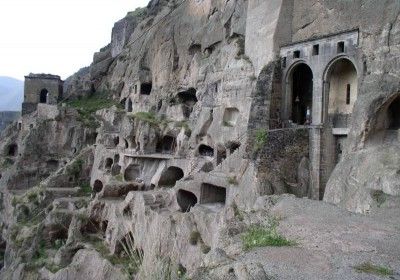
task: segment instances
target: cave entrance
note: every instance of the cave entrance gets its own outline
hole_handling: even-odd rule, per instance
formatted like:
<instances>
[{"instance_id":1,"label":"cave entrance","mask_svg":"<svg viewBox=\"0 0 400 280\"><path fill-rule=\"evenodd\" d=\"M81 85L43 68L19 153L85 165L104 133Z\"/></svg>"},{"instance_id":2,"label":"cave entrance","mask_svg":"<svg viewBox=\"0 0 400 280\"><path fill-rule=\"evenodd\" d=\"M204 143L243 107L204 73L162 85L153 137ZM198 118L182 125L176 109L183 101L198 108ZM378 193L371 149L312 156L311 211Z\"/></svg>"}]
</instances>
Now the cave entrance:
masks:
<instances>
[{"instance_id":1,"label":"cave entrance","mask_svg":"<svg viewBox=\"0 0 400 280\"><path fill-rule=\"evenodd\" d=\"M196 89L192 88L189 89L178 93L177 96L178 102L182 104L183 106L183 113L186 118L189 118L191 113L192 113L194 105L198 102L198 100L196 96Z\"/></svg>"},{"instance_id":2,"label":"cave entrance","mask_svg":"<svg viewBox=\"0 0 400 280\"><path fill-rule=\"evenodd\" d=\"M201 146L200 144L198 151L199 151L199 155L201 156L205 156L212 157L214 156L214 149L211 147L207 145L202 144Z\"/></svg>"},{"instance_id":3,"label":"cave entrance","mask_svg":"<svg viewBox=\"0 0 400 280\"><path fill-rule=\"evenodd\" d=\"M156 153L159 153L172 154L174 151L176 144L175 138L171 136L167 135L166 135L159 141L158 142L156 148Z\"/></svg>"},{"instance_id":4,"label":"cave entrance","mask_svg":"<svg viewBox=\"0 0 400 280\"><path fill-rule=\"evenodd\" d=\"M106 158L105 163L105 169L111 169L111 168L113 164L113 159L111 158Z\"/></svg>"},{"instance_id":5,"label":"cave entrance","mask_svg":"<svg viewBox=\"0 0 400 280\"><path fill-rule=\"evenodd\" d=\"M226 108L224 112L223 119L223 125L225 126L232 127L236 125L239 117L239 110L236 108Z\"/></svg>"},{"instance_id":6,"label":"cave entrance","mask_svg":"<svg viewBox=\"0 0 400 280\"><path fill-rule=\"evenodd\" d=\"M42 89L40 93L39 103L47 103L48 101L48 90L46 89Z\"/></svg>"},{"instance_id":7,"label":"cave entrance","mask_svg":"<svg viewBox=\"0 0 400 280\"><path fill-rule=\"evenodd\" d=\"M177 194L177 202L182 212L189 212L191 208L192 207L196 205L198 201L196 196L194 193L184 190L180 189Z\"/></svg>"},{"instance_id":8,"label":"cave entrance","mask_svg":"<svg viewBox=\"0 0 400 280\"><path fill-rule=\"evenodd\" d=\"M143 95L150 95L152 90L152 83L142 83L140 87L140 94Z\"/></svg>"},{"instance_id":9,"label":"cave entrance","mask_svg":"<svg viewBox=\"0 0 400 280\"><path fill-rule=\"evenodd\" d=\"M17 155L18 149L18 148L17 144L10 144L8 148L8 156L9 156L13 157Z\"/></svg>"},{"instance_id":10,"label":"cave entrance","mask_svg":"<svg viewBox=\"0 0 400 280\"><path fill-rule=\"evenodd\" d=\"M313 92L313 74L309 66L303 63L298 63L292 70L289 77L289 87L291 91L290 102L290 118L293 123L300 125L306 125L312 123L311 114L312 110Z\"/></svg>"},{"instance_id":11,"label":"cave entrance","mask_svg":"<svg viewBox=\"0 0 400 280\"><path fill-rule=\"evenodd\" d=\"M99 180L95 180L93 187L93 190L97 193L101 192L103 188L103 183Z\"/></svg>"},{"instance_id":12,"label":"cave entrance","mask_svg":"<svg viewBox=\"0 0 400 280\"><path fill-rule=\"evenodd\" d=\"M135 164L130 164L125 170L124 175L124 179L127 181L134 181L138 178L140 177L141 170L139 165Z\"/></svg>"},{"instance_id":13,"label":"cave entrance","mask_svg":"<svg viewBox=\"0 0 400 280\"><path fill-rule=\"evenodd\" d=\"M201 186L200 204L215 203L221 203L225 204L226 198L226 188L221 187L210 184L204 183Z\"/></svg>"},{"instance_id":14,"label":"cave entrance","mask_svg":"<svg viewBox=\"0 0 400 280\"><path fill-rule=\"evenodd\" d=\"M133 110L133 104L131 98L128 98L127 110L128 112L132 112Z\"/></svg>"},{"instance_id":15,"label":"cave entrance","mask_svg":"<svg viewBox=\"0 0 400 280\"><path fill-rule=\"evenodd\" d=\"M169 168L163 172L158 183L159 187L171 187L175 186L176 182L184 177L184 173L182 169L177 167L171 166Z\"/></svg>"}]
</instances>

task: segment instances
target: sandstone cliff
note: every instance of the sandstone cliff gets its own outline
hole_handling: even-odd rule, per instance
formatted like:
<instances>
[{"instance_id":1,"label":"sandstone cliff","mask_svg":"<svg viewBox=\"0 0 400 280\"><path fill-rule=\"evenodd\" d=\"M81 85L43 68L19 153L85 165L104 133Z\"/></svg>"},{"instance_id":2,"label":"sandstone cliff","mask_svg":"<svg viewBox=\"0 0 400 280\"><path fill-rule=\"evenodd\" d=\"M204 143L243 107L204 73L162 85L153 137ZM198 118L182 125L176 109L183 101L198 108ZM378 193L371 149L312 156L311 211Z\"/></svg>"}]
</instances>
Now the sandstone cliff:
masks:
<instances>
[{"instance_id":1,"label":"sandstone cliff","mask_svg":"<svg viewBox=\"0 0 400 280\"><path fill-rule=\"evenodd\" d=\"M146 8L130 12L114 26L110 43L94 55L92 64L68 78L64 85L64 96L58 105L39 104L36 111L22 117L22 127L10 126L3 132L0 144L1 224L0 255L4 256L0 279L328 279L379 279L382 275L399 279L400 256L398 150L399 85L400 5L399 1L219 0L152 0ZM329 79L343 69L331 68L344 59L355 68L356 100L345 118L334 110L331 116L328 107L341 101L329 102L329 93L334 92L336 80ZM293 98L298 65L311 68L312 95L301 123L293 117L300 112L292 104L304 100ZM355 86L346 82L348 99L353 96L348 85ZM296 87L303 88L304 75Z\"/></svg>"}]
</instances>

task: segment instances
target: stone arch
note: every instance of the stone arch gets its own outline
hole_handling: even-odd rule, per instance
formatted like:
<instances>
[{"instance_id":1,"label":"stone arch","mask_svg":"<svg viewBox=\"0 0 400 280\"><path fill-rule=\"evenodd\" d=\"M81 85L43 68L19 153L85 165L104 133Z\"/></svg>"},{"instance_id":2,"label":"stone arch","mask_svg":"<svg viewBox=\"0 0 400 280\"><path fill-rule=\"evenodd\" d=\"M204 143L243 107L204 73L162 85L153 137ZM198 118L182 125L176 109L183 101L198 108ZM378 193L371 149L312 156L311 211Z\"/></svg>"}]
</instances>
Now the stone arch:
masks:
<instances>
[{"instance_id":1,"label":"stone arch","mask_svg":"<svg viewBox=\"0 0 400 280\"><path fill-rule=\"evenodd\" d=\"M44 88L44 90L43 88L40 92L39 101L39 103L44 103L44 104L48 103L48 94L49 94L48 90Z\"/></svg>"},{"instance_id":2,"label":"stone arch","mask_svg":"<svg viewBox=\"0 0 400 280\"><path fill-rule=\"evenodd\" d=\"M396 93L389 97L376 111L376 114L371 118L368 131L366 137L368 140L379 141L383 141L386 137L391 135L395 136L394 139L397 139L397 130L400 129L400 92Z\"/></svg>"},{"instance_id":3,"label":"stone arch","mask_svg":"<svg viewBox=\"0 0 400 280\"><path fill-rule=\"evenodd\" d=\"M130 164L125 170L124 175L124 179L127 181L134 181L138 178L140 177L141 171L140 165L136 164Z\"/></svg>"},{"instance_id":4,"label":"stone arch","mask_svg":"<svg viewBox=\"0 0 400 280\"><path fill-rule=\"evenodd\" d=\"M95 180L93 187L93 190L97 193L101 192L103 188L103 184L102 181L98 180Z\"/></svg>"},{"instance_id":5,"label":"stone arch","mask_svg":"<svg viewBox=\"0 0 400 280\"><path fill-rule=\"evenodd\" d=\"M195 194L189 191L188 191L181 189L180 189L177 194L177 202L182 212L189 212L191 208L197 204L198 200Z\"/></svg>"},{"instance_id":6,"label":"stone arch","mask_svg":"<svg viewBox=\"0 0 400 280\"><path fill-rule=\"evenodd\" d=\"M335 127L341 127L345 128L348 127L349 117L353 110L354 104L357 98L358 92L358 73L355 65L347 56L341 56L336 58L329 63L324 74L324 91L323 95L324 101L323 112L323 122L329 121Z\"/></svg>"},{"instance_id":7,"label":"stone arch","mask_svg":"<svg viewBox=\"0 0 400 280\"><path fill-rule=\"evenodd\" d=\"M175 186L176 182L184 177L184 173L182 169L178 167L172 166L170 166L162 173L158 184L159 187L171 187Z\"/></svg>"},{"instance_id":8,"label":"stone arch","mask_svg":"<svg viewBox=\"0 0 400 280\"><path fill-rule=\"evenodd\" d=\"M285 80L286 84L286 110L288 119L294 123L299 125L310 124L312 121L311 116L312 118L313 92L313 73L309 65L308 65L303 61L299 61L293 64L289 70Z\"/></svg>"}]
</instances>

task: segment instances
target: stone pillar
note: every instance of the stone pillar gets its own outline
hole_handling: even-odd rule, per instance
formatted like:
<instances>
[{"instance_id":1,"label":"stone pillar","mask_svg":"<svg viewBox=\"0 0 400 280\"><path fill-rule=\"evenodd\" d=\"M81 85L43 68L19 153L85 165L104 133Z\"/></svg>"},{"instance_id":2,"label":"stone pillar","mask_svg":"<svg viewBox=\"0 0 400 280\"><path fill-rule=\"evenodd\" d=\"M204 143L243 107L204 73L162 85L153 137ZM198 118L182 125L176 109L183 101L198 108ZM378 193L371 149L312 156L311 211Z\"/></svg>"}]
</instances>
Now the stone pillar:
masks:
<instances>
[{"instance_id":1,"label":"stone pillar","mask_svg":"<svg viewBox=\"0 0 400 280\"><path fill-rule=\"evenodd\" d=\"M309 133L310 141L310 151L311 173L311 188L310 198L315 200L319 200L320 196L320 175L321 153L321 126L313 126L310 130L310 135Z\"/></svg>"}]
</instances>

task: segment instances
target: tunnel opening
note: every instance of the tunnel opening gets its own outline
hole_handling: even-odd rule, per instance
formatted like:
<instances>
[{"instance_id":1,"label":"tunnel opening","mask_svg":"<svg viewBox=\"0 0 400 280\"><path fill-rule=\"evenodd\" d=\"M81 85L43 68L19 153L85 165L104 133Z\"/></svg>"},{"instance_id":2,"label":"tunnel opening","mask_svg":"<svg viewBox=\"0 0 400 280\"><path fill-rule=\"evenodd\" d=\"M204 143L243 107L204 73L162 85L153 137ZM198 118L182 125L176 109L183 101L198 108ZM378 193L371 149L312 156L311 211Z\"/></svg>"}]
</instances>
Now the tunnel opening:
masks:
<instances>
[{"instance_id":1,"label":"tunnel opening","mask_svg":"<svg viewBox=\"0 0 400 280\"><path fill-rule=\"evenodd\" d=\"M200 204L218 203L222 203L225 204L226 200L226 188L221 187L210 184L204 183L201 186Z\"/></svg>"},{"instance_id":2,"label":"tunnel opening","mask_svg":"<svg viewBox=\"0 0 400 280\"><path fill-rule=\"evenodd\" d=\"M214 149L211 147L207 145L203 144L199 146L198 151L200 156L202 156L213 157L214 155Z\"/></svg>"},{"instance_id":3,"label":"tunnel opening","mask_svg":"<svg viewBox=\"0 0 400 280\"><path fill-rule=\"evenodd\" d=\"M99 180L95 180L93 187L93 190L97 193L101 192L103 189L103 183Z\"/></svg>"},{"instance_id":4,"label":"tunnel opening","mask_svg":"<svg viewBox=\"0 0 400 280\"><path fill-rule=\"evenodd\" d=\"M150 95L152 90L152 83L142 83L140 87L140 94L143 95Z\"/></svg>"},{"instance_id":5,"label":"tunnel opening","mask_svg":"<svg viewBox=\"0 0 400 280\"><path fill-rule=\"evenodd\" d=\"M171 187L175 186L176 182L184 177L184 173L182 169L174 166L169 166L162 174L159 181L158 186L161 187Z\"/></svg>"},{"instance_id":6,"label":"tunnel opening","mask_svg":"<svg viewBox=\"0 0 400 280\"><path fill-rule=\"evenodd\" d=\"M291 106L291 119L293 123L300 125L306 125L312 122L311 118L313 95L313 74L309 66L303 63L301 63L293 68L291 75L291 91L292 95Z\"/></svg>"},{"instance_id":7,"label":"tunnel opening","mask_svg":"<svg viewBox=\"0 0 400 280\"><path fill-rule=\"evenodd\" d=\"M156 149L156 153L170 154L174 153L176 142L175 138L169 135L165 135L162 139L157 142Z\"/></svg>"},{"instance_id":8,"label":"tunnel opening","mask_svg":"<svg viewBox=\"0 0 400 280\"><path fill-rule=\"evenodd\" d=\"M192 207L196 205L198 201L196 195L191 192L184 190L180 189L177 194L177 202L182 212L189 212Z\"/></svg>"},{"instance_id":9,"label":"tunnel opening","mask_svg":"<svg viewBox=\"0 0 400 280\"><path fill-rule=\"evenodd\" d=\"M125 170L124 175L124 179L127 181L134 181L140 177L141 170L139 165L135 164L130 164Z\"/></svg>"},{"instance_id":10,"label":"tunnel opening","mask_svg":"<svg viewBox=\"0 0 400 280\"><path fill-rule=\"evenodd\" d=\"M183 113L186 118L189 118L193 110L193 108L198 101L196 94L196 89L192 88L189 89L178 93L177 96L178 101L183 105Z\"/></svg>"}]
</instances>

